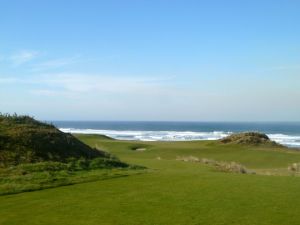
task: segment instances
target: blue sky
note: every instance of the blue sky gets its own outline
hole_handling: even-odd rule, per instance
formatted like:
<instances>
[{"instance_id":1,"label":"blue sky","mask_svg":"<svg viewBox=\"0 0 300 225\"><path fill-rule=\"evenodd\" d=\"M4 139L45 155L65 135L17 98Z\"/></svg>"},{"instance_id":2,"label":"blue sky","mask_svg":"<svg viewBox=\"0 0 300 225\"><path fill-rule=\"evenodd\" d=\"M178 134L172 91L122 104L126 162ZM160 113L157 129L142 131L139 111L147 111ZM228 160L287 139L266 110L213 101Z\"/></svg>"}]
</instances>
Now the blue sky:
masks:
<instances>
[{"instance_id":1,"label":"blue sky","mask_svg":"<svg viewBox=\"0 0 300 225\"><path fill-rule=\"evenodd\" d=\"M300 2L288 0L219 1L215 0L199 1L156 0L84 1L28 1L0 0L0 111L12 113L29 114L39 119L60 120L188 120L199 121L300 121Z\"/></svg>"}]
</instances>

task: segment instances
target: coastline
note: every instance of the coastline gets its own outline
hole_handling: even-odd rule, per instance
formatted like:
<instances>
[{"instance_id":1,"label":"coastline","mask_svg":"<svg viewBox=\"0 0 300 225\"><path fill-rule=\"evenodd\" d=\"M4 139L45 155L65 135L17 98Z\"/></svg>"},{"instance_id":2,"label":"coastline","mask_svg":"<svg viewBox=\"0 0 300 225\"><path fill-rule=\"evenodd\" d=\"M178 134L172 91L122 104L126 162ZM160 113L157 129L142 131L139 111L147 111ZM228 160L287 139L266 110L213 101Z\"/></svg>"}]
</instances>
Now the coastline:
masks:
<instances>
[{"instance_id":1,"label":"coastline","mask_svg":"<svg viewBox=\"0 0 300 225\"><path fill-rule=\"evenodd\" d=\"M65 128L58 128L63 132L67 133L80 134L94 134L105 135L112 138L119 140L144 141L187 141L214 140L218 140L237 132L214 131L210 132L180 131L158 131L136 130L113 130L91 129ZM271 140L288 147L295 148L300 148L300 135L290 135L278 133L276 134L266 134Z\"/></svg>"}]
</instances>

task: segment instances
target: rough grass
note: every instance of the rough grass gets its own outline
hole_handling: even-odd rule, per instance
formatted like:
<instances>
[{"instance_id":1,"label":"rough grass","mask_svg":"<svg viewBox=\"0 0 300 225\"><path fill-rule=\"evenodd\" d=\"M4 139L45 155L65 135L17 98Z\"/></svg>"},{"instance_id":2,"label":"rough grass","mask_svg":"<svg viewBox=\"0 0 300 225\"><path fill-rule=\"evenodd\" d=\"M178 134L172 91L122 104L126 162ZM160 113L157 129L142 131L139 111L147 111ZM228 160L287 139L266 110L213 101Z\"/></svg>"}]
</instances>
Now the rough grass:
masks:
<instances>
[{"instance_id":1,"label":"rough grass","mask_svg":"<svg viewBox=\"0 0 300 225\"><path fill-rule=\"evenodd\" d=\"M2 167L24 163L29 163L47 161L57 161L64 162L71 158L86 158L90 159L98 157L107 157L107 154L101 150L92 148L83 143L70 134L66 134L58 130L57 128L50 124L40 122L28 116L8 115L0 115L0 165Z\"/></svg>"},{"instance_id":2,"label":"rough grass","mask_svg":"<svg viewBox=\"0 0 300 225\"><path fill-rule=\"evenodd\" d=\"M201 163L204 164L211 166L217 170L217 171L234 173L249 174L255 174L255 172L253 171L248 170L246 167L238 163L234 162L226 162L222 161L220 162L212 159L208 159L204 158L200 159L196 157L192 156L187 156L189 157L177 157L177 160L187 162Z\"/></svg>"},{"instance_id":3,"label":"rough grass","mask_svg":"<svg viewBox=\"0 0 300 225\"><path fill-rule=\"evenodd\" d=\"M110 140L105 140L95 137L79 135L80 139L92 147L96 146L117 156L124 162L146 166L150 170L137 176L129 176L73 185L14 195L0 196L0 225L18 224L29 225L43 224L102 225L169 225L197 225L201 224L226 225L280 225L284 224L293 225L300 224L299 208L300 204L300 178L295 176L271 176L247 175L236 173L230 173L216 172L206 165L201 163L189 163L175 160L178 155L190 155L200 158L205 158L228 162L233 161L243 165L251 170L266 170L270 171L281 170L287 171L288 166L295 162L300 162L300 152L269 146L255 146L228 144L224 145L213 141L171 142L137 142ZM131 149L137 144L148 144L147 151L137 152Z\"/></svg>"}]
</instances>

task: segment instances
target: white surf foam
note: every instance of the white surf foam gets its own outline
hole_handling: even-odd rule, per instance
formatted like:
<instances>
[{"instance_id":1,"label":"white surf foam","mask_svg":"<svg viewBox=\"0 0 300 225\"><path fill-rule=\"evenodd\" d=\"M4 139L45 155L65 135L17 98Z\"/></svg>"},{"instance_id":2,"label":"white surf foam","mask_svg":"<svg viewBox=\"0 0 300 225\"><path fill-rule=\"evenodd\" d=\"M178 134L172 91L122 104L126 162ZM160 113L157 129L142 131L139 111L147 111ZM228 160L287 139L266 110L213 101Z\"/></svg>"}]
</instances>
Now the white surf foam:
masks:
<instances>
[{"instance_id":1,"label":"white surf foam","mask_svg":"<svg viewBox=\"0 0 300 225\"><path fill-rule=\"evenodd\" d=\"M234 132L215 131L211 132L203 132L181 131L136 131L126 130L127 131L112 130L85 129L66 128L60 128L60 130L67 133L84 134L102 134L116 139L123 140L129 140L152 141L176 141L199 140L217 140L226 137ZM287 135L283 134L267 134L271 140L275 141L283 145L291 147L300 147L300 136Z\"/></svg>"},{"instance_id":2,"label":"white surf foam","mask_svg":"<svg viewBox=\"0 0 300 225\"><path fill-rule=\"evenodd\" d=\"M130 140L153 141L173 141L196 140L216 140L228 136L232 132L223 132L219 131L209 132L203 132L181 131L133 131L125 130L127 131L109 130L85 129L61 128L60 129L61 131L69 133L94 134L102 134L116 139L125 140Z\"/></svg>"},{"instance_id":3,"label":"white surf foam","mask_svg":"<svg viewBox=\"0 0 300 225\"><path fill-rule=\"evenodd\" d=\"M293 147L300 147L300 136L289 135L281 134L268 134L268 135L270 139L279 143L286 146Z\"/></svg>"}]
</instances>

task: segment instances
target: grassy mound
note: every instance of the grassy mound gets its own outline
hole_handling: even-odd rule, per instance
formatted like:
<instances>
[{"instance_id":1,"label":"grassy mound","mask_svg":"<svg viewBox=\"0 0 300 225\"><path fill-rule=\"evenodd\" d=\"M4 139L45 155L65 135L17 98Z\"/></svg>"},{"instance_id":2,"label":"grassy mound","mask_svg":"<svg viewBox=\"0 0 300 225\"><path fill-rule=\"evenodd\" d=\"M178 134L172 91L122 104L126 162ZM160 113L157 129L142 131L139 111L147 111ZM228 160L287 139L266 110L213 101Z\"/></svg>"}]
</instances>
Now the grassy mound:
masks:
<instances>
[{"instance_id":1,"label":"grassy mound","mask_svg":"<svg viewBox=\"0 0 300 225\"><path fill-rule=\"evenodd\" d=\"M228 144L237 144L256 145L264 145L281 146L281 145L273 141L271 141L267 135L262 133L254 132L244 132L246 133L241 133L233 134L220 140L221 143Z\"/></svg>"},{"instance_id":2,"label":"grassy mound","mask_svg":"<svg viewBox=\"0 0 300 225\"><path fill-rule=\"evenodd\" d=\"M92 159L98 157L102 157L107 158L109 154L90 147L79 140L70 134L67 134L60 131L53 125L40 122L28 116L6 115L0 115L0 166L15 165L22 163L29 163L47 161L52 161L67 162L70 158L77 159L83 158L86 159Z\"/></svg>"},{"instance_id":3,"label":"grassy mound","mask_svg":"<svg viewBox=\"0 0 300 225\"><path fill-rule=\"evenodd\" d=\"M126 176L133 173L131 170L145 169L142 167L130 165L121 161L117 158L103 151L93 148L82 142L72 135L61 132L54 126L50 124L40 122L28 116L4 115L0 115L0 195L11 194L73 184L111 178L122 176ZM108 140L112 141L114 140L104 136L93 136L103 140Z\"/></svg>"}]
</instances>

